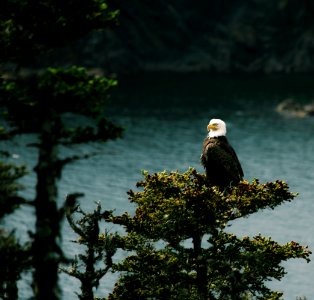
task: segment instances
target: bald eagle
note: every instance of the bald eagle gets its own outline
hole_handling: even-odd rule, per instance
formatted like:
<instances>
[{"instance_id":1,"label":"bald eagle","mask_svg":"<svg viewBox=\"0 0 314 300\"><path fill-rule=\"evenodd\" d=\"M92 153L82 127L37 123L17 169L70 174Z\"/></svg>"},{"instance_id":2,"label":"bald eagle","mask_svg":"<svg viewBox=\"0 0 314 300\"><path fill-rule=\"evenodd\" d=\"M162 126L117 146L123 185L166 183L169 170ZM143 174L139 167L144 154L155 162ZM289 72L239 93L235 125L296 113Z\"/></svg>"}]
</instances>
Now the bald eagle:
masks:
<instances>
[{"instance_id":1,"label":"bald eagle","mask_svg":"<svg viewBox=\"0 0 314 300\"><path fill-rule=\"evenodd\" d=\"M208 134L203 143L203 147L201 157L201 162L205 169L207 179L210 184L224 188L234 185L243 179L244 174L242 168L235 151L229 143L226 137L226 126L225 122L219 119L211 119L207 127Z\"/></svg>"}]
</instances>

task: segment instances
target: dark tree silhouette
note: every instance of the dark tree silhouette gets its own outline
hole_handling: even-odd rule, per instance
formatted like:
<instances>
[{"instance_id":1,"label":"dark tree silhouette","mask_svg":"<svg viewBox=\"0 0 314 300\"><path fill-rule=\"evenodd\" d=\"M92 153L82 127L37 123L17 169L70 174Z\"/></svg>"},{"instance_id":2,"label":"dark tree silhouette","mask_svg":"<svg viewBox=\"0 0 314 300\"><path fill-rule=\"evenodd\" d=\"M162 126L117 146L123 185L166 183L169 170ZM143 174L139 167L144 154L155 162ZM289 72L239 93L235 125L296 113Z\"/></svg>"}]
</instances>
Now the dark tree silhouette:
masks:
<instances>
[{"instance_id":1,"label":"dark tree silhouette","mask_svg":"<svg viewBox=\"0 0 314 300\"><path fill-rule=\"evenodd\" d=\"M89 157L90 153L80 157L76 156L60 159L59 154L59 146L115 139L121 135L121 129L106 119L104 113L104 109L108 96L109 90L116 85L116 81L100 76L90 76L84 68L78 67L69 67L65 68L51 68L27 77L20 77L18 72L5 75L1 83L0 106L7 123L0 129L1 138L7 139L23 133L36 133L40 140L35 146L38 150L38 159L35 170L37 176L36 195L33 202L36 213L36 226L32 248L33 265L34 269L33 280L33 290L36 299L60 299L60 289L58 283L58 267L63 258L62 250L60 246L60 222L63 216L62 211L58 209L56 201L58 194L57 183L61 176L63 167L67 164L78 159ZM113 22L116 12L109 10L105 2L100 0L45 1L41 0L33 2L6 0L1 3L0 22L0 60L4 65L14 64L16 72L29 60L43 51L49 52L53 47L65 46L69 41L73 41L95 29L103 28ZM65 114L75 117L84 115L91 121L70 128L66 121Z\"/></svg>"}]
</instances>

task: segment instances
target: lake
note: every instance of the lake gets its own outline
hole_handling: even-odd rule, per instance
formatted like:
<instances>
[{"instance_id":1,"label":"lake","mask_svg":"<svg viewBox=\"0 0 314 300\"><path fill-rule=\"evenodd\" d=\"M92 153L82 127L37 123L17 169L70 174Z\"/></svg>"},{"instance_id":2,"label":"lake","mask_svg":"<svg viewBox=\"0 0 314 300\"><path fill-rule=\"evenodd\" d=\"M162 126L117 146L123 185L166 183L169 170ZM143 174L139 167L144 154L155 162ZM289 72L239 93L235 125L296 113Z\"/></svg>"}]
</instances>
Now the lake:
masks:
<instances>
[{"instance_id":1,"label":"lake","mask_svg":"<svg viewBox=\"0 0 314 300\"><path fill-rule=\"evenodd\" d=\"M136 182L142 179L142 170L153 172L168 170L186 171L190 166L203 173L203 169L200 163L200 154L207 124L211 118L220 118L226 121L229 141L235 149L242 164L246 179L259 178L261 182L272 181L278 179L287 181L292 191L300 193L296 199L273 210L267 209L242 220L236 220L228 230L241 236L245 235L252 236L259 234L270 236L277 242L286 243L293 240L314 249L314 193L313 189L314 177L314 118L296 118L280 115L275 110L276 104L289 97L307 103L314 100L314 78L309 76L226 77L197 74L182 75L174 74L157 74L120 77L119 87L112 95L107 111L111 119L125 128L124 137L116 141L111 141L105 144L92 144L62 149L62 155L100 150L101 154L75 163L66 167L60 185L59 197L60 205L67 194L73 192L83 192L86 196L80 200L82 208L89 211L95 209L95 201L100 201L104 209L114 209L116 215L127 211L131 212L134 208L128 201L126 192L130 189L135 189ZM289 261L284 264L288 273L282 281L268 283L271 287L284 292L284 299L293 300L298 296L305 296L309 299L314 299L314 261L310 263L298 259ZM15 154L12 160L18 164L26 163L31 169L37 158L36 150L21 146L33 140L33 136L20 136L13 142L3 144ZM6 226L17 230L22 241L34 224L32 209L25 207L6 220ZM65 300L77 299L78 281L62 274L62 285ZM79 253L77 246L70 241L76 238L65 222L63 232L63 241L66 254ZM95 294L100 297L106 295L113 285L116 276L108 274ZM34 173L22 179L27 188L23 194L31 199L34 195L33 187L35 183ZM26 299L30 294L29 279L26 275L21 282L20 299Z\"/></svg>"}]
</instances>

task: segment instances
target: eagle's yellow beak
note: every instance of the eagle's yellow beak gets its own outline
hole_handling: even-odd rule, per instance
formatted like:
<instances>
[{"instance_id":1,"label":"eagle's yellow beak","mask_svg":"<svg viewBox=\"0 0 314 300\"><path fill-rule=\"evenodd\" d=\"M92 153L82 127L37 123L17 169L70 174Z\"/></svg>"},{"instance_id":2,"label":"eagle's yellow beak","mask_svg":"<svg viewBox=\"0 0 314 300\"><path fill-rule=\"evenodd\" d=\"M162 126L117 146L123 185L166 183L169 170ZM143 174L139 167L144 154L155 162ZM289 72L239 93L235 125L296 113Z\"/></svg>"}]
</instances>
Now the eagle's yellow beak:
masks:
<instances>
[{"instance_id":1,"label":"eagle's yellow beak","mask_svg":"<svg viewBox=\"0 0 314 300\"><path fill-rule=\"evenodd\" d=\"M213 130L217 130L218 128L217 124L209 124L208 123L207 128L208 131Z\"/></svg>"}]
</instances>

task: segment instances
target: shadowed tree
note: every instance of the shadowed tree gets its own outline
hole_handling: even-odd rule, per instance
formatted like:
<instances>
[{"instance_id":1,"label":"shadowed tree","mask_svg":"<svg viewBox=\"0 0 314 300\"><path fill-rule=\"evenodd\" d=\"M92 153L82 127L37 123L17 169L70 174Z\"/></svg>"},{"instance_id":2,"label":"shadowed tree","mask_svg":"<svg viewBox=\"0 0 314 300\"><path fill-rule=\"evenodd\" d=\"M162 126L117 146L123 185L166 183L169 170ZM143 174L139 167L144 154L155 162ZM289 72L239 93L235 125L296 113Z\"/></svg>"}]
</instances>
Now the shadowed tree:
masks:
<instances>
[{"instance_id":1,"label":"shadowed tree","mask_svg":"<svg viewBox=\"0 0 314 300\"><path fill-rule=\"evenodd\" d=\"M58 281L58 266L63 257L62 250L60 246L60 222L63 216L62 210L58 210L57 203L58 190L57 183L61 176L62 168L68 163L81 158L87 158L91 153L85 155L69 157L61 159L59 153L59 147L97 141L105 141L119 137L122 130L106 119L104 113L104 109L108 96L108 91L118 83L114 80L99 76L90 76L83 67L69 67L64 69L60 68L50 68L42 72L26 78L11 75L6 80L2 80L0 91L0 107L6 122L0 131L2 139L8 139L19 134L34 133L38 135L38 144L32 145L38 149L38 159L35 170L37 176L36 191L34 202L36 214L36 225L32 249L34 273L33 278L33 290L36 299L60 299L60 292ZM0 62L14 64L17 70L29 60L43 51L48 51L55 47L62 46L88 33L92 30L103 28L114 20L116 12L108 9L106 3L101 0L43 1L39 0L34 2L6 0L1 3L0 22ZM78 120L85 121L75 121L75 125L69 124L68 120Z\"/></svg>"},{"instance_id":2,"label":"shadowed tree","mask_svg":"<svg viewBox=\"0 0 314 300\"><path fill-rule=\"evenodd\" d=\"M39 134L39 142L36 146L39 151L39 156L35 171L37 175L36 196L34 203L36 210L36 230L33 247L34 262L34 291L40 298L45 296L48 292L52 292L56 300L59 296L56 288L58 264L62 258L62 252L60 248L60 223L62 216L57 207L57 182L61 176L62 168L68 163L81 158L87 158L91 153L81 156L76 156L60 159L58 151L59 145L71 145L93 141L105 141L120 136L121 130L105 119L103 113L103 109L108 89L115 85L115 81L101 77L97 78L88 76L85 69L74 67L66 70L60 69L50 69L38 77L26 82L5 82L2 91L3 99L2 103L6 106L8 119L13 130L6 132L6 136L10 134L27 133L34 132ZM94 120L89 124L68 128L66 122L65 113L84 115Z\"/></svg>"},{"instance_id":3,"label":"shadowed tree","mask_svg":"<svg viewBox=\"0 0 314 300\"><path fill-rule=\"evenodd\" d=\"M30 263L29 260L29 245L25 244L23 245L18 242L13 231L10 232L0 227L0 298L5 300L8 299L18 299L18 293L17 282L20 278L22 272L29 268ZM20 204L24 203L26 201L17 194L23 187L16 181L26 174L25 166L19 167L0 161L0 220L2 221L6 215L8 215L18 208Z\"/></svg>"},{"instance_id":4,"label":"shadowed tree","mask_svg":"<svg viewBox=\"0 0 314 300\"><path fill-rule=\"evenodd\" d=\"M62 271L69 275L78 279L81 284L81 294L78 294L79 299L84 300L94 300L94 288L97 288L101 279L105 276L112 267L113 263L113 259L118 247L120 238L119 238L118 234L109 233L108 230L100 230L100 222L103 221L103 213L101 209L101 205L98 202L96 209L91 213L85 213L73 200L75 201L78 195L69 195L66 202L66 217L72 229L79 237L74 243L84 246L85 250L83 254L76 255L69 268L62 268Z\"/></svg>"},{"instance_id":5,"label":"shadowed tree","mask_svg":"<svg viewBox=\"0 0 314 300\"><path fill-rule=\"evenodd\" d=\"M114 22L118 11L109 10L105 0L72 0L66 1L40 0L36 1L12 0L4 0L1 2L0 19L0 61L5 63L10 62L17 63L20 68L31 59L44 51L52 51L57 47L63 47L97 29L102 29L110 25Z\"/></svg>"}]
</instances>

